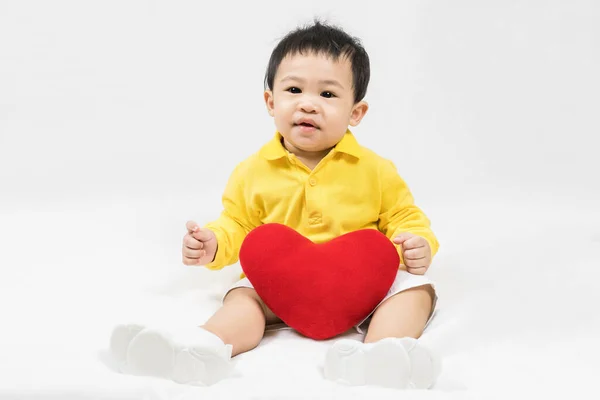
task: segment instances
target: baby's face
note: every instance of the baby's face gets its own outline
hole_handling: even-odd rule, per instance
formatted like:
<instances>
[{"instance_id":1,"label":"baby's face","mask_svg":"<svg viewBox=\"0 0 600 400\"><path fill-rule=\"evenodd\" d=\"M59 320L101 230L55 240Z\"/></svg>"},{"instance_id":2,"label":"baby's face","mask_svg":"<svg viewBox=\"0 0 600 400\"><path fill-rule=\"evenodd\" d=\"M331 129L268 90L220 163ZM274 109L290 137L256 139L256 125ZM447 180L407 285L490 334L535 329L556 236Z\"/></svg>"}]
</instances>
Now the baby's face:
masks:
<instances>
[{"instance_id":1,"label":"baby's face","mask_svg":"<svg viewBox=\"0 0 600 400\"><path fill-rule=\"evenodd\" d=\"M303 152L320 152L336 145L347 131L349 125L356 126L368 108L365 102L354 104L354 99L351 64L345 57L335 61L323 55L307 54L296 54L283 59L274 78L273 90L265 92L265 99L270 115L274 117L276 127L288 144Z\"/></svg>"}]
</instances>

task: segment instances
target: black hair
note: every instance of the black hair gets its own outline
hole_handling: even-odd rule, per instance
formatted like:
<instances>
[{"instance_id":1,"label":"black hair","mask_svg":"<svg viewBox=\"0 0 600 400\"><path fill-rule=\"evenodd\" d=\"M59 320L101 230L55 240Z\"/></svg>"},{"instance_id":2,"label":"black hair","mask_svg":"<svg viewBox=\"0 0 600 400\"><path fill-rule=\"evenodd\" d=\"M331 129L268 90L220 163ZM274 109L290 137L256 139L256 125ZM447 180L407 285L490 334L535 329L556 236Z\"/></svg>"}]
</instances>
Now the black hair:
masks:
<instances>
[{"instance_id":1,"label":"black hair","mask_svg":"<svg viewBox=\"0 0 600 400\"><path fill-rule=\"evenodd\" d=\"M274 78L281 61L288 55L312 53L328 56L337 61L341 56L347 57L351 64L353 80L354 103L359 102L365 97L370 78L370 64L368 55L359 39L351 36L338 27L322 23L316 19L312 26L300 27L288 33L277 45L271 54L264 81L265 89L273 90Z\"/></svg>"}]
</instances>

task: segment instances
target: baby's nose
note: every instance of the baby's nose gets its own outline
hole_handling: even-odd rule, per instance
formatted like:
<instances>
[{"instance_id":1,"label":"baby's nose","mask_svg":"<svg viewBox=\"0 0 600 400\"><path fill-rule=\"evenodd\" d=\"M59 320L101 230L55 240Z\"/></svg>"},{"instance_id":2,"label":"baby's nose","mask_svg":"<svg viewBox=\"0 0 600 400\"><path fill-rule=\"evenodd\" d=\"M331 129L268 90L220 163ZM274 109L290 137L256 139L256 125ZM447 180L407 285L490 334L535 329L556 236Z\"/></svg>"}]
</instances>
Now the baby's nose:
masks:
<instances>
[{"instance_id":1,"label":"baby's nose","mask_svg":"<svg viewBox=\"0 0 600 400\"><path fill-rule=\"evenodd\" d=\"M304 112L310 113L315 112L317 107L313 101L307 98L304 99L299 102L299 108Z\"/></svg>"}]
</instances>

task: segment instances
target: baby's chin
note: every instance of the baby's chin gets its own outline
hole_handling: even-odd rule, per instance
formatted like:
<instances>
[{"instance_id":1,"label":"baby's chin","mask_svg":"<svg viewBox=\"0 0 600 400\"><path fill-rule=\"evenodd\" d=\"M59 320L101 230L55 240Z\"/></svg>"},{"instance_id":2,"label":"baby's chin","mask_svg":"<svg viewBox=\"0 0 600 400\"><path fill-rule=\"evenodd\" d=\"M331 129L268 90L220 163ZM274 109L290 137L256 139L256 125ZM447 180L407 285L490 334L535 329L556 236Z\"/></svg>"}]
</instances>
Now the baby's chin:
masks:
<instances>
[{"instance_id":1,"label":"baby's chin","mask_svg":"<svg viewBox=\"0 0 600 400\"><path fill-rule=\"evenodd\" d=\"M323 141L324 137L318 133L308 135L306 134L291 133L291 135L287 136L287 140L295 147L307 151L321 151L328 148L328 141L324 140Z\"/></svg>"},{"instance_id":2,"label":"baby's chin","mask_svg":"<svg viewBox=\"0 0 600 400\"><path fill-rule=\"evenodd\" d=\"M328 146L328 144L318 140L314 140L303 138L294 138L288 141L294 148L304 152L308 152L313 153L322 152L328 149L333 146Z\"/></svg>"}]
</instances>

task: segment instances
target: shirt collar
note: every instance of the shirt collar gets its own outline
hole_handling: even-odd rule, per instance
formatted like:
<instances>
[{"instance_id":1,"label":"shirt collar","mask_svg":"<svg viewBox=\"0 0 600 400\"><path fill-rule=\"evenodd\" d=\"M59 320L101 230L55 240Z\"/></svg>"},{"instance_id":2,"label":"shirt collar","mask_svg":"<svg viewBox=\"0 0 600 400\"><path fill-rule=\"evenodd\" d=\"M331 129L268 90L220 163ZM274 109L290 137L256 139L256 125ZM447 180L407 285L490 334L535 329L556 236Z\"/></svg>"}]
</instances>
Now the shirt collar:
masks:
<instances>
[{"instance_id":1,"label":"shirt collar","mask_svg":"<svg viewBox=\"0 0 600 400\"><path fill-rule=\"evenodd\" d=\"M347 130L346 133L340 141L335 147L335 151L344 153L354 157L360 159L362 153L362 149L352 132L349 130Z\"/></svg>"},{"instance_id":2,"label":"shirt collar","mask_svg":"<svg viewBox=\"0 0 600 400\"><path fill-rule=\"evenodd\" d=\"M261 156L270 161L279 159L287 156L288 152L283 145L281 141L282 137L280 133L276 132L275 137L262 147L259 153ZM334 148L335 151L347 154L359 159L362 153L361 148L356 139L350 130L347 130L345 134Z\"/></svg>"}]
</instances>

